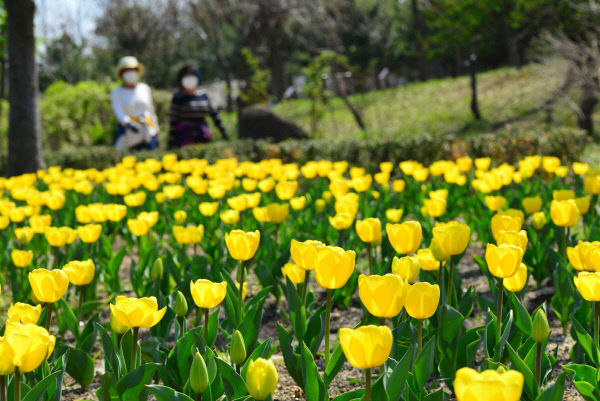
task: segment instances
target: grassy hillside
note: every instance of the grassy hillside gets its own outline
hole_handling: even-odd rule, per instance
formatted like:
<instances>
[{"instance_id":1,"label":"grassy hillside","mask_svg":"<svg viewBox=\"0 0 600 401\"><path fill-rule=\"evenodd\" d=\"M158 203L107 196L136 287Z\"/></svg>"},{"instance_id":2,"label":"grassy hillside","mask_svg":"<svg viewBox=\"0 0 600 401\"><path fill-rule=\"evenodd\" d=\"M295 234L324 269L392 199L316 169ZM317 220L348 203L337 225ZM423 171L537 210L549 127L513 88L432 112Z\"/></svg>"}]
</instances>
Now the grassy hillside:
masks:
<instances>
[{"instance_id":1,"label":"grassy hillside","mask_svg":"<svg viewBox=\"0 0 600 401\"><path fill-rule=\"evenodd\" d=\"M411 84L402 87L351 96L351 100L362 113L370 135L382 133L404 135L427 133L435 135L456 134L471 134L501 130L520 130L542 125L563 125L572 126L576 124L575 112L569 105L575 101L576 92L572 90L557 96L557 92L564 82L566 66L563 62L554 61L547 64L533 64L520 69L504 68L478 74L480 105L483 121L475 121L470 111L470 90L468 77L449 78ZM348 110L340 99L333 99L327 107L317 131L311 134L316 137L347 135L362 135ZM274 106L274 111L283 117L294 121L310 133L310 101L302 99L284 101ZM228 126L234 128L235 116L229 114L226 118ZM550 109L542 109L546 102L551 102Z\"/></svg>"}]
</instances>

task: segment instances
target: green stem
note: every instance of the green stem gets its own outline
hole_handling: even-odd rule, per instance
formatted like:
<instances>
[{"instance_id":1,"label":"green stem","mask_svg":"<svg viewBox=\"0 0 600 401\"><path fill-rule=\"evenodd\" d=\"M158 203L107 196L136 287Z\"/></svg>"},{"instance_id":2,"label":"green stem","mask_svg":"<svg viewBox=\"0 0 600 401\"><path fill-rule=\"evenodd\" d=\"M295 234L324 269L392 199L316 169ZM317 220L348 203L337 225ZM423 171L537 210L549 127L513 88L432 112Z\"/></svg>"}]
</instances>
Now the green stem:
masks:
<instances>
[{"instance_id":1,"label":"green stem","mask_svg":"<svg viewBox=\"0 0 600 401\"><path fill-rule=\"evenodd\" d=\"M502 316L503 291L504 288L503 283L503 278L499 278L498 289L498 295L497 316L497 326L496 335L497 333L496 341L499 341L501 336Z\"/></svg>"},{"instance_id":2,"label":"green stem","mask_svg":"<svg viewBox=\"0 0 600 401\"><path fill-rule=\"evenodd\" d=\"M379 325L384 327L386 320L384 317L380 317L379 320ZM385 361L380 367L380 374L382 374L382 376L385 372Z\"/></svg>"},{"instance_id":3,"label":"green stem","mask_svg":"<svg viewBox=\"0 0 600 401\"><path fill-rule=\"evenodd\" d=\"M48 303L47 305L47 309L46 322L45 327L48 332L50 331L51 318L52 312L52 303Z\"/></svg>"},{"instance_id":4,"label":"green stem","mask_svg":"<svg viewBox=\"0 0 600 401\"><path fill-rule=\"evenodd\" d=\"M185 245L182 244L180 250L180 269L182 276L184 272L184 263L186 251L186 249Z\"/></svg>"},{"instance_id":5,"label":"green stem","mask_svg":"<svg viewBox=\"0 0 600 401\"><path fill-rule=\"evenodd\" d=\"M302 293L301 297L302 301L302 305L304 305L306 301L307 289L307 288L309 284L310 274L310 270L306 270L305 274L305 278L302 289Z\"/></svg>"},{"instance_id":6,"label":"green stem","mask_svg":"<svg viewBox=\"0 0 600 401\"><path fill-rule=\"evenodd\" d=\"M183 337L185 333L185 316L181 316L180 318L179 316L180 332L180 338L184 338Z\"/></svg>"},{"instance_id":7,"label":"green stem","mask_svg":"<svg viewBox=\"0 0 600 401\"><path fill-rule=\"evenodd\" d=\"M330 344L330 319L332 299L332 289L327 289L326 311L325 330L325 369L328 365L330 356L329 352Z\"/></svg>"},{"instance_id":8,"label":"green stem","mask_svg":"<svg viewBox=\"0 0 600 401\"><path fill-rule=\"evenodd\" d=\"M367 401L371 401L371 370L372 369L369 368L365 369L365 395L364 400Z\"/></svg>"},{"instance_id":9,"label":"green stem","mask_svg":"<svg viewBox=\"0 0 600 401\"><path fill-rule=\"evenodd\" d=\"M137 350L139 331L139 327L134 327L133 329L132 327L133 333L132 345L131 360L131 370L132 372L135 368L137 363Z\"/></svg>"},{"instance_id":10,"label":"green stem","mask_svg":"<svg viewBox=\"0 0 600 401\"><path fill-rule=\"evenodd\" d=\"M594 301L594 310L595 308L594 315L594 342L599 349L600 349L600 345L599 341L600 341L599 334L599 330L600 308L600 302L596 301L595 303Z\"/></svg>"},{"instance_id":11,"label":"green stem","mask_svg":"<svg viewBox=\"0 0 600 401\"><path fill-rule=\"evenodd\" d=\"M209 314L209 309L207 308L203 308L204 318L204 335L206 344L208 345L208 334Z\"/></svg>"},{"instance_id":12,"label":"green stem","mask_svg":"<svg viewBox=\"0 0 600 401\"><path fill-rule=\"evenodd\" d=\"M238 302L237 309L238 323L241 323L242 319L243 307L242 309L243 301L243 286L245 278L245 271L244 261L240 261L239 276L239 281Z\"/></svg>"},{"instance_id":13,"label":"green stem","mask_svg":"<svg viewBox=\"0 0 600 401\"><path fill-rule=\"evenodd\" d=\"M422 319L418 319L418 344L417 355L420 355L422 348L422 329L423 321Z\"/></svg>"},{"instance_id":14,"label":"green stem","mask_svg":"<svg viewBox=\"0 0 600 401\"><path fill-rule=\"evenodd\" d=\"M536 379L539 387L541 390L542 385L541 380L541 361L542 345L541 343L537 343L536 354Z\"/></svg>"},{"instance_id":15,"label":"green stem","mask_svg":"<svg viewBox=\"0 0 600 401\"><path fill-rule=\"evenodd\" d=\"M454 257L450 256L449 261L449 274L447 292L447 299L446 303L449 305L451 300L451 296L453 289L453 279L454 267L453 258Z\"/></svg>"},{"instance_id":16,"label":"green stem","mask_svg":"<svg viewBox=\"0 0 600 401\"><path fill-rule=\"evenodd\" d=\"M0 401L6 401L6 380L4 375L0 375Z\"/></svg>"},{"instance_id":17,"label":"green stem","mask_svg":"<svg viewBox=\"0 0 600 401\"><path fill-rule=\"evenodd\" d=\"M78 308L77 321L80 322L81 322L82 312L82 307L83 303L85 286L79 286L78 290L79 292Z\"/></svg>"},{"instance_id":18,"label":"green stem","mask_svg":"<svg viewBox=\"0 0 600 401\"><path fill-rule=\"evenodd\" d=\"M371 243L367 243L368 256L369 270L369 275L372 275L373 273L373 262L372 249L372 245Z\"/></svg>"},{"instance_id":19,"label":"green stem","mask_svg":"<svg viewBox=\"0 0 600 401\"><path fill-rule=\"evenodd\" d=\"M16 401L21 401L21 394L20 396L21 390L21 379L19 369L18 367L15 367L14 378L14 387L13 385L14 399Z\"/></svg>"}]
</instances>

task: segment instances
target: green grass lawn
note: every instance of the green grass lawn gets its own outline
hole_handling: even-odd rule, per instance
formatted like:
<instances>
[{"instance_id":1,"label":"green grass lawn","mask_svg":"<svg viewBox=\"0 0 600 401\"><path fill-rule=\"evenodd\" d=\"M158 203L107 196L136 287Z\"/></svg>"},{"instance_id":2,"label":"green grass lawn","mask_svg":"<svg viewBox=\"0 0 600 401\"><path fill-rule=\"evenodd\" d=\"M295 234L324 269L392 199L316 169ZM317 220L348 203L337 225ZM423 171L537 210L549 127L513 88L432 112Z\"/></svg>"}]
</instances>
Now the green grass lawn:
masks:
<instances>
[{"instance_id":1,"label":"green grass lawn","mask_svg":"<svg viewBox=\"0 0 600 401\"><path fill-rule=\"evenodd\" d=\"M351 96L351 101L361 111L368 132L361 132L341 99L335 98L328 104L315 132L310 132L310 101L305 99L283 101L275 105L273 110L279 115L297 123L314 137L326 137L344 135L415 135L423 133L434 135L461 134L466 135L501 130L524 130L545 125L562 126L572 126L576 124L575 111L568 105L575 104L576 91L572 90L558 97L547 112L538 110L546 101L554 98L556 91L563 85L567 64L557 61L546 64L532 64L519 69L503 68L478 74L480 108L483 118L482 122L474 120L470 110L470 84L468 76L433 80L400 87ZM232 113L224 116L225 124L234 132L236 116Z\"/></svg>"}]
</instances>

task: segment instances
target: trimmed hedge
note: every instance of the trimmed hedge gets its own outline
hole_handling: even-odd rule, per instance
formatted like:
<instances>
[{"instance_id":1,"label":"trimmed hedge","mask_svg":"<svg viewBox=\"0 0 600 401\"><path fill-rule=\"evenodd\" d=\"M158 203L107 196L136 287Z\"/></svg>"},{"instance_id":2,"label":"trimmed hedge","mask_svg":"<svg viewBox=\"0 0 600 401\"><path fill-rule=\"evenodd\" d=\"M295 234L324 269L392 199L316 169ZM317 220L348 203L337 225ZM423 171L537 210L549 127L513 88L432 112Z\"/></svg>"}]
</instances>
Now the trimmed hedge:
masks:
<instances>
[{"instance_id":1,"label":"trimmed hedge","mask_svg":"<svg viewBox=\"0 0 600 401\"><path fill-rule=\"evenodd\" d=\"M200 146L189 146L173 152L161 151L135 153L140 160L150 157L160 158L167 153L176 153L182 158L203 158L212 162L219 158L235 157L241 160L251 160L256 161L267 158L280 158L285 162L302 162L319 159L344 160L375 170L381 161L397 162L410 159L427 164L440 159L453 159L465 155L474 157L489 156L498 161L515 162L524 155L537 154L558 156L564 161L578 160L587 141L584 131L562 128L525 133L495 133L474 135L467 137L450 136L438 137L426 134L407 137L374 136L367 138L352 137L331 139L291 140L279 143L247 140L220 141ZM45 154L47 166L59 165L65 168L85 169L90 168L105 168L112 165L122 157L112 147L97 146ZM0 157L0 168L6 172L6 156Z\"/></svg>"}]
</instances>

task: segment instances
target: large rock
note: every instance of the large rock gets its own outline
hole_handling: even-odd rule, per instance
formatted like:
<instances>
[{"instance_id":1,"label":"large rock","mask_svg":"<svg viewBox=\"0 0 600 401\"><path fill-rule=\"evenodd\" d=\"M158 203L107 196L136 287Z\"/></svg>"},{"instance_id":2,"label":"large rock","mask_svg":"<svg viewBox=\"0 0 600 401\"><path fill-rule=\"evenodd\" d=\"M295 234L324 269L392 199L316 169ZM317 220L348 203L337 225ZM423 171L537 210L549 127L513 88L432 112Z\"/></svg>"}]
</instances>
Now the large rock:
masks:
<instances>
[{"instance_id":1,"label":"large rock","mask_svg":"<svg viewBox=\"0 0 600 401\"><path fill-rule=\"evenodd\" d=\"M307 139L309 135L297 125L292 122L280 118L267 108L259 106L249 106L241 110L238 117L238 137L248 139L270 139L277 142L287 139Z\"/></svg>"}]
</instances>

